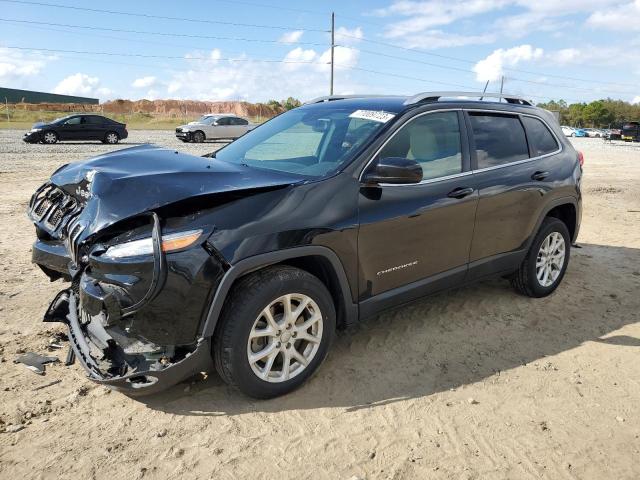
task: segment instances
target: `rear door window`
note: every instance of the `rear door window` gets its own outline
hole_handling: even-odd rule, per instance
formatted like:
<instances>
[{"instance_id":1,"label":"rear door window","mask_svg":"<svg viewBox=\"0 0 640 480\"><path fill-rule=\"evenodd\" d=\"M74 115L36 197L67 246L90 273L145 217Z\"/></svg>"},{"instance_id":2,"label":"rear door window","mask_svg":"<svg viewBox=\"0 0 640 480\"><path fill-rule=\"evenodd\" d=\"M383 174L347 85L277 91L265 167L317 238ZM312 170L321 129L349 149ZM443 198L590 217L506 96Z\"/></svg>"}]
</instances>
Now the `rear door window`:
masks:
<instances>
[{"instance_id":1,"label":"rear door window","mask_svg":"<svg viewBox=\"0 0 640 480\"><path fill-rule=\"evenodd\" d=\"M533 156L539 156L551 153L557 151L559 147L555 138L546 125L540 120L534 117L522 116L522 121L525 126L529 142L530 143Z\"/></svg>"},{"instance_id":2,"label":"rear door window","mask_svg":"<svg viewBox=\"0 0 640 480\"><path fill-rule=\"evenodd\" d=\"M472 128L477 161L477 170L506 164L517 161L529 159L529 151L525 131L522 124L517 116L505 114L482 113L468 112Z\"/></svg>"}]
</instances>

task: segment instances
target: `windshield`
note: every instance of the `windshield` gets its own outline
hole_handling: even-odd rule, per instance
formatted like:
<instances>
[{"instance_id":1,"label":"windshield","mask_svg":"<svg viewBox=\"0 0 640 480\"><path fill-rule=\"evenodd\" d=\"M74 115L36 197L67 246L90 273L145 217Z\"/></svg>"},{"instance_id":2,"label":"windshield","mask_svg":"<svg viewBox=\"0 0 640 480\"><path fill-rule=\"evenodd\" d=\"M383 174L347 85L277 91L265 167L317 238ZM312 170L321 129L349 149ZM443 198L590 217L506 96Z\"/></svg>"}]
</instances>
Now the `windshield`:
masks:
<instances>
[{"instance_id":1,"label":"windshield","mask_svg":"<svg viewBox=\"0 0 640 480\"><path fill-rule=\"evenodd\" d=\"M216 152L215 158L225 161L313 177L320 177L332 174L351 160L361 146L371 138L394 114L334 106L330 108L324 107L308 107L295 109L278 116Z\"/></svg>"},{"instance_id":2,"label":"windshield","mask_svg":"<svg viewBox=\"0 0 640 480\"><path fill-rule=\"evenodd\" d=\"M66 115L68 116L61 117L54 120L50 123L58 123L64 121L73 116L74 115Z\"/></svg>"},{"instance_id":3,"label":"windshield","mask_svg":"<svg viewBox=\"0 0 640 480\"><path fill-rule=\"evenodd\" d=\"M211 125L218 117L211 116L206 115L204 116L203 116L196 122L202 124Z\"/></svg>"}]
</instances>

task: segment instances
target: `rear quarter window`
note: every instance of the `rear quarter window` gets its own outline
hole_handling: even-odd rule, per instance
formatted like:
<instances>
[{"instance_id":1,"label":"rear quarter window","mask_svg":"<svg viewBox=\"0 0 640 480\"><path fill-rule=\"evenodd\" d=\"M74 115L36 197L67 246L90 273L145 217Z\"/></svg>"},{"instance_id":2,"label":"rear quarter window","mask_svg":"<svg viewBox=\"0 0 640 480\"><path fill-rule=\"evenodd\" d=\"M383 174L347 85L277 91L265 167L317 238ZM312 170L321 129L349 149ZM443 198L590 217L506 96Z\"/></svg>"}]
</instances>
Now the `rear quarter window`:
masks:
<instances>
[{"instance_id":1,"label":"rear quarter window","mask_svg":"<svg viewBox=\"0 0 640 480\"><path fill-rule=\"evenodd\" d=\"M522 121L526 129L533 156L539 156L551 153L558 150L559 146L555 138L546 125L539 119L531 117L523 116Z\"/></svg>"},{"instance_id":2,"label":"rear quarter window","mask_svg":"<svg viewBox=\"0 0 640 480\"><path fill-rule=\"evenodd\" d=\"M472 128L477 160L477 168L482 169L501 165L530 158L525 131L518 117L513 115L468 112Z\"/></svg>"}]
</instances>

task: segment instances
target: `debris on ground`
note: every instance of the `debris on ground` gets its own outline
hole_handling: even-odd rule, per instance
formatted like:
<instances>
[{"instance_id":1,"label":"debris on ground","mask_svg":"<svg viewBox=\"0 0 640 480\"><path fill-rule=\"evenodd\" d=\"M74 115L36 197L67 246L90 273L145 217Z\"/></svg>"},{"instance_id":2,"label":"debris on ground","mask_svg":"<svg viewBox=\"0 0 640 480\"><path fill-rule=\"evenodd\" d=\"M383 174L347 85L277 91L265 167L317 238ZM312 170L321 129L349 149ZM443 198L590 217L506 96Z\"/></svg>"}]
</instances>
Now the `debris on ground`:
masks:
<instances>
[{"instance_id":1,"label":"debris on ground","mask_svg":"<svg viewBox=\"0 0 640 480\"><path fill-rule=\"evenodd\" d=\"M28 352L22 355L21 355L14 360L14 363L22 363L29 369L40 375L45 375L45 364L50 363L59 362L58 358L53 356L45 356L32 352Z\"/></svg>"}]
</instances>

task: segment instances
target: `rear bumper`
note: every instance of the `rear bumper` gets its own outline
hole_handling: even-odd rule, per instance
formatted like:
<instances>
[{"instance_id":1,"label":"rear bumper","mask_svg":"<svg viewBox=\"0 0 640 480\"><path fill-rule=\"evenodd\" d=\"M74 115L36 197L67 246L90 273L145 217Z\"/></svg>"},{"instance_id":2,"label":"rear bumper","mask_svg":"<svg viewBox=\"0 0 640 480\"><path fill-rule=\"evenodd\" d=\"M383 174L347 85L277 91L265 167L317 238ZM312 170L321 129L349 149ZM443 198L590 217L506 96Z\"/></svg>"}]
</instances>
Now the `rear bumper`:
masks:
<instances>
[{"instance_id":1,"label":"rear bumper","mask_svg":"<svg viewBox=\"0 0 640 480\"><path fill-rule=\"evenodd\" d=\"M94 382L122 392L132 396L142 396L159 392L199 372L210 371L212 367L210 344L209 339L199 339L193 351L187 354L180 360L160 369L150 369L131 372L121 376L109 375L102 371L93 356L88 336L78 317L77 296L72 290L64 290L54 299L45 315L44 322L61 322L68 326L70 344L77 358L87 373L88 378Z\"/></svg>"}]
</instances>

